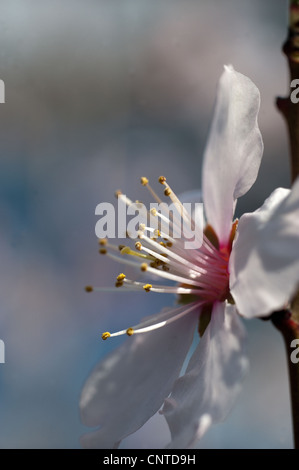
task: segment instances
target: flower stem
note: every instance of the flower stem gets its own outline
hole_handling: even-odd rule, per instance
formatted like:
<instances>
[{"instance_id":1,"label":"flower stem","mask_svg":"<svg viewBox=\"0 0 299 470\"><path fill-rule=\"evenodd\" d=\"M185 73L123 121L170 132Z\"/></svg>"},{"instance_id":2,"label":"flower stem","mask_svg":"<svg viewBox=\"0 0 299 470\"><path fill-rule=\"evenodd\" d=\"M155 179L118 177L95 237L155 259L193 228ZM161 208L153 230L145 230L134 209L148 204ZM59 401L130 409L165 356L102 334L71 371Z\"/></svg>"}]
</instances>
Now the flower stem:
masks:
<instances>
[{"instance_id":1,"label":"flower stem","mask_svg":"<svg viewBox=\"0 0 299 470\"><path fill-rule=\"evenodd\" d=\"M291 355L294 349L291 345L293 340L295 339L299 340L299 323L296 319L297 316L288 311L282 311L280 312L275 312L272 316L272 321L276 327L282 334L284 339L287 355L289 373L290 387L291 400L293 424L294 445L295 449L299 449L299 363L292 362Z\"/></svg>"},{"instance_id":2,"label":"flower stem","mask_svg":"<svg viewBox=\"0 0 299 470\"><path fill-rule=\"evenodd\" d=\"M285 118L287 125L289 136L291 159L291 180L294 181L299 174L299 103L292 102L290 92L290 96L285 98L277 97L277 106ZM299 79L299 0L290 0L289 13L289 26L287 39L283 46L283 51L287 57L291 82L294 80Z\"/></svg>"},{"instance_id":3,"label":"flower stem","mask_svg":"<svg viewBox=\"0 0 299 470\"><path fill-rule=\"evenodd\" d=\"M299 363L292 362L291 355L294 349L291 345L293 340L299 340L299 290L294 298L289 311L276 312L272 316L272 320L274 324L282 334L285 344L288 362L293 423L294 441L295 448L299 450ZM292 93L290 92L289 96L284 98L277 98L277 106L283 115L286 121L288 130L291 161L291 181L294 182L299 175L299 104L298 100L292 98ZM283 51L286 56L288 61L290 80L291 83L290 88L294 86L298 89L299 77L299 0L289 0L289 21L288 36L283 46ZM296 82L292 83L294 79Z\"/></svg>"}]
</instances>

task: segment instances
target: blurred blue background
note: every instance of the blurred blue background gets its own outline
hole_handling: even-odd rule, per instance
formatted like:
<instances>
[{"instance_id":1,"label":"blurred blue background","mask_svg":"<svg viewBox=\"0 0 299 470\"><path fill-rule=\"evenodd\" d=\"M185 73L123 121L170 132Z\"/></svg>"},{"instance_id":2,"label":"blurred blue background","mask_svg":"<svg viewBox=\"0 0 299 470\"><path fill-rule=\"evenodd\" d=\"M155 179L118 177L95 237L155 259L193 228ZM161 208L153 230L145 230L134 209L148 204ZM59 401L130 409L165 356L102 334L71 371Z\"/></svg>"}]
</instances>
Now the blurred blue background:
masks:
<instances>
[{"instance_id":1,"label":"blurred blue background","mask_svg":"<svg viewBox=\"0 0 299 470\"><path fill-rule=\"evenodd\" d=\"M118 344L118 340L100 341L101 332L125 327L172 302L167 296L118 293L85 294L84 285L112 286L121 267L99 255L94 228L97 218L93 212L100 201L114 202L114 190L120 188L135 200L145 198L138 177L145 175L154 183L160 174L165 174L177 193L200 187L202 156L212 114L217 81L225 64L232 63L237 70L249 76L261 90L262 102L259 122L265 144L264 158L257 182L251 191L239 201L238 214L256 209L276 186L289 186L288 145L284 123L274 106L275 96L288 93L288 76L285 58L281 53L281 45L286 36L287 2L263 0L161 0L157 2L146 0L47 0L40 2L28 0L2 0L0 6L0 77L6 84L6 104L0 104L0 228L1 292L0 337L5 342L6 364L0 364L0 447L5 448L80 448L79 437L88 430L80 423L78 404L82 386L98 360ZM246 323L251 370L244 383L244 390L231 414L223 424L213 427L200 443L201 448L291 448L292 440L286 362L282 340L271 324L257 320ZM157 415L137 433L124 440L121 447L156 448L168 443L169 433L163 417Z\"/></svg>"}]
</instances>

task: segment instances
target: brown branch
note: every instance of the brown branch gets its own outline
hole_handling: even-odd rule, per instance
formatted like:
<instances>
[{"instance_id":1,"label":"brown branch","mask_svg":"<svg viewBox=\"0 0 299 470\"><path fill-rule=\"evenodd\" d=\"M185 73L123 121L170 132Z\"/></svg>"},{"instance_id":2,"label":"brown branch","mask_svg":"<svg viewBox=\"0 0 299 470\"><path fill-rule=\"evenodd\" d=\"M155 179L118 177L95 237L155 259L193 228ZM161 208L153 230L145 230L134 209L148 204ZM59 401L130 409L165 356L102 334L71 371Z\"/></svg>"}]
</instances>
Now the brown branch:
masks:
<instances>
[{"instance_id":1,"label":"brown branch","mask_svg":"<svg viewBox=\"0 0 299 470\"><path fill-rule=\"evenodd\" d=\"M289 97L285 98L277 97L277 106L285 118L287 125L289 136L291 159L291 179L293 183L299 173L299 103L293 103ZM299 79L299 2L295 1L290 1L290 21L288 35L287 39L283 46L283 51L287 58L289 67L290 81L291 82L295 79Z\"/></svg>"},{"instance_id":2,"label":"brown branch","mask_svg":"<svg viewBox=\"0 0 299 470\"><path fill-rule=\"evenodd\" d=\"M294 445L295 449L299 449L299 363L292 362L291 355L294 350L291 346L293 339L299 339L299 325L292 317L291 312L285 311L277 312L272 315L272 320L277 329L281 332L284 339L287 356L289 375L290 387L293 427Z\"/></svg>"},{"instance_id":3,"label":"brown branch","mask_svg":"<svg viewBox=\"0 0 299 470\"><path fill-rule=\"evenodd\" d=\"M282 334L285 344L289 371L290 389L292 408L294 439L295 448L299 450L299 363L292 362L291 357L293 350L291 346L293 340L299 340L299 290L291 304L290 311L275 312L271 317L274 324ZM286 120L289 137L290 152L291 160L291 181L294 182L299 175L299 103L291 99L291 90L288 98L277 98L277 106ZM283 46L283 51L287 58L289 67L290 83L294 80L299 80L299 0L290 0L289 7L289 27L287 40ZM296 82L296 89L298 87Z\"/></svg>"}]
</instances>

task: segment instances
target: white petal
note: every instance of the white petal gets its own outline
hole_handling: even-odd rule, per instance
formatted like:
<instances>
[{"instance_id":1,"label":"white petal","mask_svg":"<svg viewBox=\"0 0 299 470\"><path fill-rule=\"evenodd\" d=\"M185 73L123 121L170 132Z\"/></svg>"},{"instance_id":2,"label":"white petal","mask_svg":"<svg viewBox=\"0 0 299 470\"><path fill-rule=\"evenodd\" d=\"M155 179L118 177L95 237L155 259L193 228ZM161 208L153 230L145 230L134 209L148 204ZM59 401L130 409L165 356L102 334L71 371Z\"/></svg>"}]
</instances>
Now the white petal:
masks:
<instances>
[{"instance_id":1,"label":"white petal","mask_svg":"<svg viewBox=\"0 0 299 470\"><path fill-rule=\"evenodd\" d=\"M184 448L194 446L207 430L211 424L224 419L232 406L241 388L241 383L248 366L248 362L243 352L244 340L244 330L234 306L217 303L213 309L211 320L190 361L185 375L179 378L175 383L170 397L166 400L162 411L169 425L172 437L169 448Z\"/></svg>"},{"instance_id":2,"label":"white petal","mask_svg":"<svg viewBox=\"0 0 299 470\"><path fill-rule=\"evenodd\" d=\"M233 247L230 260L230 288L238 309L241 314L247 317L252 317L268 315L274 311L283 308L295 291L299 283L299 179L291 191L280 188L275 190L260 209L251 214L245 214L241 217L238 228L238 235Z\"/></svg>"},{"instance_id":3,"label":"white petal","mask_svg":"<svg viewBox=\"0 0 299 470\"><path fill-rule=\"evenodd\" d=\"M251 187L256 179L262 157L263 147L262 139L257 122L257 116L260 104L260 92L250 79L236 71L231 67L226 67L220 79L215 110L209 137L204 156L203 175L203 197L208 221L216 231L221 243L225 244L229 237L236 199L246 193Z\"/></svg>"},{"instance_id":4,"label":"white petal","mask_svg":"<svg viewBox=\"0 0 299 470\"><path fill-rule=\"evenodd\" d=\"M82 446L90 448L112 448L121 440L141 427L161 406L165 398L170 392L173 384L179 374L192 340L195 327L198 320L198 312L194 311L184 317L160 329L128 338L124 344L98 364L87 381L82 393L80 405L82 419L83 423L89 426L102 426L99 430L82 437Z\"/></svg>"}]
</instances>

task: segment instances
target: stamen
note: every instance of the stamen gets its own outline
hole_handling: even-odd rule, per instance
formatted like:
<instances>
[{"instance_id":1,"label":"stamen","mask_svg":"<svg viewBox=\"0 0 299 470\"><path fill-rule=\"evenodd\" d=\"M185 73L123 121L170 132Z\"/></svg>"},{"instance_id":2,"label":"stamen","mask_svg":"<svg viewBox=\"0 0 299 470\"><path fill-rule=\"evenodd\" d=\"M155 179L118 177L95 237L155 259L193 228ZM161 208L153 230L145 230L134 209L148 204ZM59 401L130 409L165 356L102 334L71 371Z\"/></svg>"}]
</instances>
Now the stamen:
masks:
<instances>
[{"instance_id":1,"label":"stamen","mask_svg":"<svg viewBox=\"0 0 299 470\"><path fill-rule=\"evenodd\" d=\"M162 327L171 323L188 314L195 309L200 307L205 303L201 301L199 302L192 302L186 309L186 306L182 306L176 309L170 310L164 313L159 314L151 317L151 319L140 323L140 324L130 328L113 333L109 333L110 336L106 337L102 339L106 339L109 337L113 337L120 336L126 334L130 336L134 334L139 334L149 332ZM157 320L157 323L153 323L153 322ZM107 332L102 335L108 334Z\"/></svg>"},{"instance_id":2,"label":"stamen","mask_svg":"<svg viewBox=\"0 0 299 470\"><path fill-rule=\"evenodd\" d=\"M99 249L99 253L104 255L107 254L107 248L111 249L112 250L117 252L119 251L119 247L116 245L109 243L107 239L103 239L107 241L105 243L101 243L102 240L99 241L99 245L102 247Z\"/></svg>"},{"instance_id":3,"label":"stamen","mask_svg":"<svg viewBox=\"0 0 299 470\"><path fill-rule=\"evenodd\" d=\"M199 308L202 304L203 306L203 302L195 302L192 304L190 304L189 308L185 308L177 314L173 314L167 319L158 323L148 326L142 327L142 324L139 325L139 329L138 327L134 327L134 332L135 334L147 332L155 330L173 322L186 315L196 308Z\"/></svg>"},{"instance_id":4,"label":"stamen","mask_svg":"<svg viewBox=\"0 0 299 470\"><path fill-rule=\"evenodd\" d=\"M169 196L176 208L181 217L183 217L183 218L188 225L185 229L187 228L188 232L188 233L191 237L195 234L189 230L188 226L190 223L190 225L193 229L202 230L203 230L203 227L199 227L194 220L187 211L184 206L166 181L166 177L162 176L159 178L159 182L165 186L165 188L164 192L165 196Z\"/></svg>"},{"instance_id":5,"label":"stamen","mask_svg":"<svg viewBox=\"0 0 299 470\"><path fill-rule=\"evenodd\" d=\"M200 289L196 289L187 287L179 286L174 286L156 285L148 284L144 285L142 282L134 281L128 279L124 279L124 285L137 288L146 290L147 292L149 291L157 293L181 294L188 294L188 295L192 294L197 295L201 297L209 291Z\"/></svg>"},{"instance_id":6,"label":"stamen","mask_svg":"<svg viewBox=\"0 0 299 470\"><path fill-rule=\"evenodd\" d=\"M119 252L123 255L127 254L133 256L139 257L145 259L153 260L155 259L151 256L146 255L141 253L139 253L133 250L126 246ZM141 248L137 248L140 250L141 250ZM140 244L142 247L141 243Z\"/></svg>"},{"instance_id":7,"label":"stamen","mask_svg":"<svg viewBox=\"0 0 299 470\"><path fill-rule=\"evenodd\" d=\"M104 340L108 339L111 335L110 332L104 332L102 335L102 339Z\"/></svg>"},{"instance_id":8,"label":"stamen","mask_svg":"<svg viewBox=\"0 0 299 470\"><path fill-rule=\"evenodd\" d=\"M111 334L110 335L109 337L112 337L121 336L125 334L126 334L127 330L122 330Z\"/></svg>"},{"instance_id":9,"label":"stamen","mask_svg":"<svg viewBox=\"0 0 299 470\"><path fill-rule=\"evenodd\" d=\"M179 237L181 234L181 225L179 220L173 215L173 213L171 218L166 217L165 215L157 211L156 208L152 208L150 212L152 216L156 216L162 220L172 229L174 237L176 235ZM169 235L166 236L169 238Z\"/></svg>"},{"instance_id":10,"label":"stamen","mask_svg":"<svg viewBox=\"0 0 299 470\"><path fill-rule=\"evenodd\" d=\"M165 184L166 182L166 177L164 176L160 176L158 180L160 184Z\"/></svg>"},{"instance_id":11,"label":"stamen","mask_svg":"<svg viewBox=\"0 0 299 470\"><path fill-rule=\"evenodd\" d=\"M172 230L173 238L159 229L140 224L134 249L124 245L114 246L105 238L99 240L100 247L99 252L108 256L118 262L139 268L143 272L148 272L174 282L178 285L150 284L127 279L123 272L118 275L116 280L115 289L124 286L127 290L174 294L181 295L197 296L199 300L177 309L158 315L135 326L114 333L106 332L102 334L102 339L126 334L130 336L134 334L143 333L159 328L180 318L192 310L217 299L227 298L228 286L228 267L229 247L220 248L209 237L210 233L204 233L201 248L185 250L184 240L195 236L190 230L196 230L196 223L166 181L165 176L160 176L159 181L165 188L164 194L170 197L175 209L168 213L162 207L158 211L155 207L149 211L148 215L159 217L158 228L163 227L163 222L167 223L167 228ZM150 186L148 178L142 176L140 180L142 185L146 186L156 201L161 204L160 199ZM118 190L115 195L128 205L133 202ZM127 255L142 259L145 262L131 261L122 256ZM189 223L184 228L184 234L182 238L181 227L182 218ZM86 286L85 290L89 292L102 290L91 286ZM120 252L121 257L111 254L109 248ZM231 235L231 243L235 233L235 226ZM190 232L191 237L186 233L185 229ZM197 228L202 231L202 226Z\"/></svg>"},{"instance_id":12,"label":"stamen","mask_svg":"<svg viewBox=\"0 0 299 470\"><path fill-rule=\"evenodd\" d=\"M125 284L122 282L118 282L118 280L115 284L115 287L92 287L92 291L91 290L87 290L87 292L99 292L103 293L114 292L114 293L117 292L118 289L117 288L122 286ZM133 290L133 287L130 289L135 291L137 290L136 286ZM86 288L85 289L86 291ZM138 289L139 291L139 288Z\"/></svg>"},{"instance_id":13,"label":"stamen","mask_svg":"<svg viewBox=\"0 0 299 470\"><path fill-rule=\"evenodd\" d=\"M148 267L148 271L165 278L171 280L181 283L189 285L191 285L199 287L207 287L207 283L199 282L189 278L176 275L169 272L167 272Z\"/></svg>"},{"instance_id":14,"label":"stamen","mask_svg":"<svg viewBox=\"0 0 299 470\"><path fill-rule=\"evenodd\" d=\"M176 240L171 237L167 234L157 229L155 229L151 227L145 226L145 224L140 224L139 227L138 237L141 239L144 237L144 232L146 231L154 234L154 238L159 238L161 237L165 239L170 240L171 243L174 244L176 243Z\"/></svg>"},{"instance_id":15,"label":"stamen","mask_svg":"<svg viewBox=\"0 0 299 470\"><path fill-rule=\"evenodd\" d=\"M118 197L120 199L125 203L126 203L127 206L129 206L133 204L133 201L131 200L126 196L121 193Z\"/></svg>"},{"instance_id":16,"label":"stamen","mask_svg":"<svg viewBox=\"0 0 299 470\"><path fill-rule=\"evenodd\" d=\"M142 185L145 186L149 183L149 180L145 177L141 177L140 180Z\"/></svg>"},{"instance_id":17,"label":"stamen","mask_svg":"<svg viewBox=\"0 0 299 470\"><path fill-rule=\"evenodd\" d=\"M149 237L145 236L142 238L146 241L156 249L172 258L177 261L180 265L187 266L194 272L198 272L200 274L206 274L206 270L200 267L193 263L189 262L184 258L183 258L171 250L168 249L168 248L154 242L149 238ZM158 257L160 260L160 256L155 256ZM163 260L167 262L165 259Z\"/></svg>"},{"instance_id":18,"label":"stamen","mask_svg":"<svg viewBox=\"0 0 299 470\"><path fill-rule=\"evenodd\" d=\"M143 186L146 186L149 191L154 199L159 203L161 203L162 202L158 195L156 193L149 184L149 182L148 178L144 177L142 177L141 176L140 181Z\"/></svg>"},{"instance_id":19,"label":"stamen","mask_svg":"<svg viewBox=\"0 0 299 470\"><path fill-rule=\"evenodd\" d=\"M106 256L112 259L117 262L131 266L136 267L138 270L140 267L140 263L136 261L137 262L124 258L126 257L119 257L108 252Z\"/></svg>"},{"instance_id":20,"label":"stamen","mask_svg":"<svg viewBox=\"0 0 299 470\"><path fill-rule=\"evenodd\" d=\"M145 284L143 287L143 288L146 292L150 292L150 291L152 287L152 285L150 284Z\"/></svg>"},{"instance_id":21,"label":"stamen","mask_svg":"<svg viewBox=\"0 0 299 470\"><path fill-rule=\"evenodd\" d=\"M164 256L166 255L162 255L150 249L143 246L142 245L142 250L146 252L153 257L154 260L155 258L159 260L163 263L169 263L170 261Z\"/></svg>"}]
</instances>

